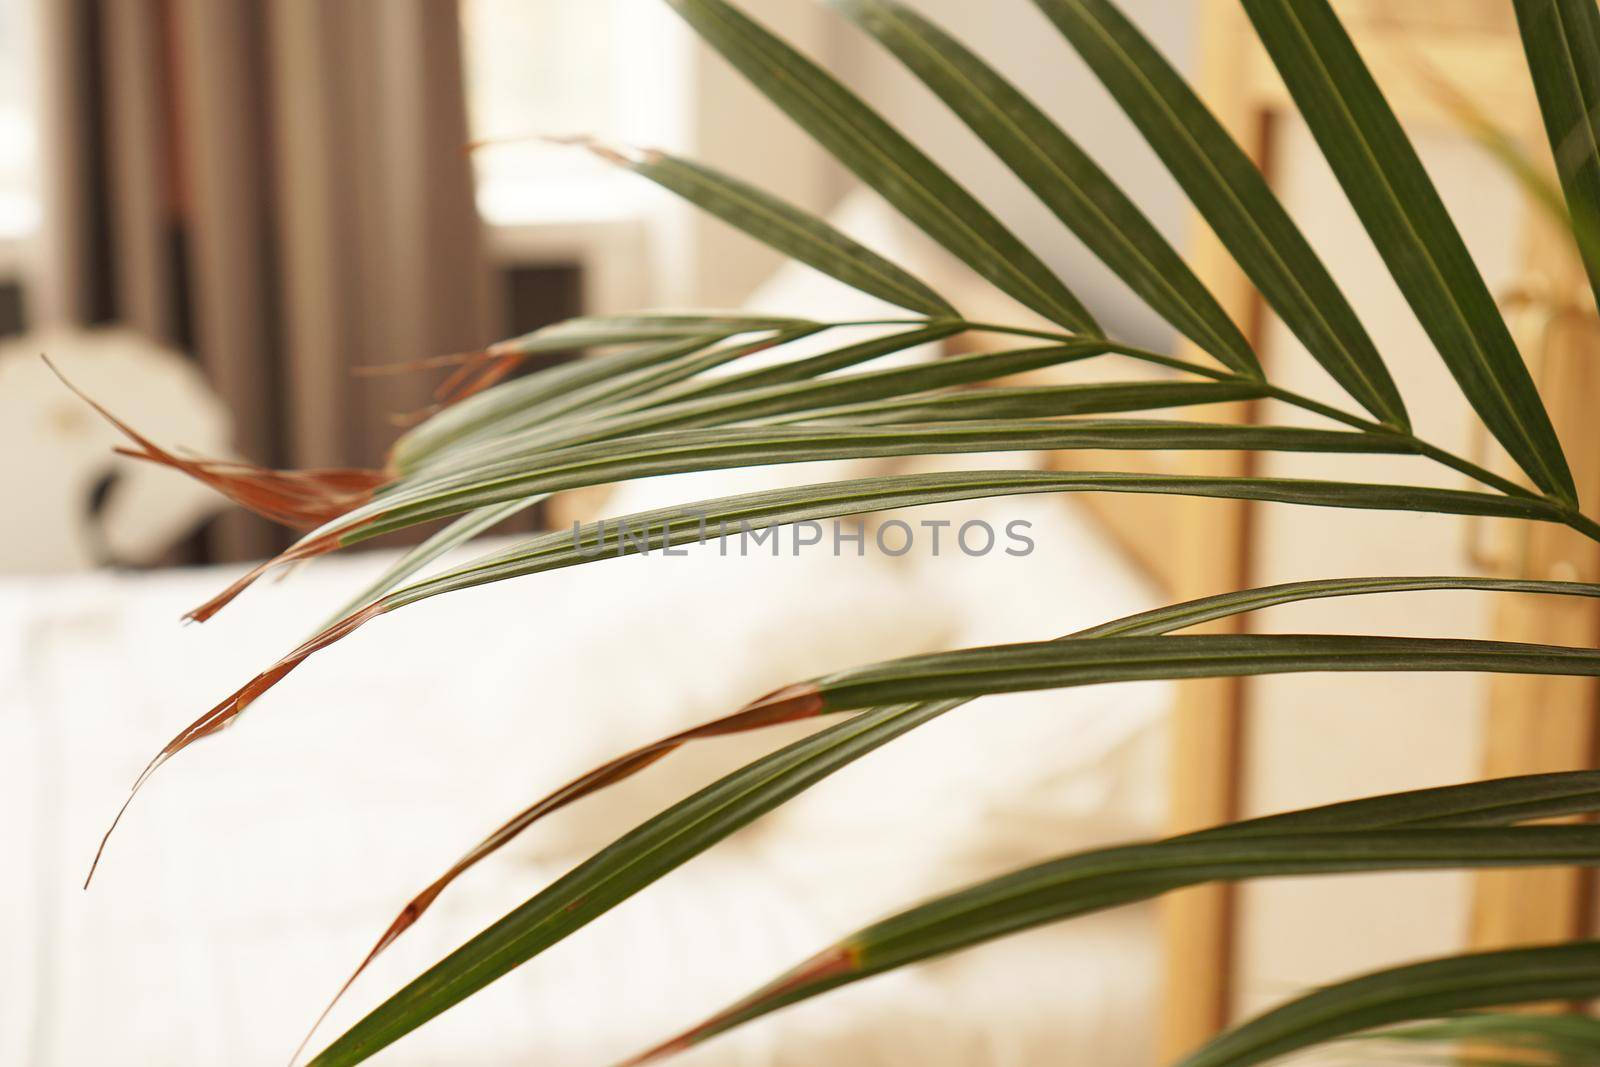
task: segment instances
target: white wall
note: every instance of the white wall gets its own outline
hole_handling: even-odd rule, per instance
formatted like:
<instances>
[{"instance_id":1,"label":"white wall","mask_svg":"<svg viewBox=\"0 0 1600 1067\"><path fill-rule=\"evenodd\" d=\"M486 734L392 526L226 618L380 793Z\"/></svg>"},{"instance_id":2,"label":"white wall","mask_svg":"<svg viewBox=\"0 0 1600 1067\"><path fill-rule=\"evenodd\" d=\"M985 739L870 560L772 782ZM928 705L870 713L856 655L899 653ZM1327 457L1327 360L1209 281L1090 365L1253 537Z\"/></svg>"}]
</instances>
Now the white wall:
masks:
<instances>
[{"instance_id":1,"label":"white wall","mask_svg":"<svg viewBox=\"0 0 1600 1067\"><path fill-rule=\"evenodd\" d=\"M690 154L810 210L823 212L831 207L840 183L836 166L791 120L708 47L695 40L690 46L688 127L684 132ZM735 306L782 263L782 258L731 227L686 207L677 231L692 242L695 258L691 271L665 278L669 303L694 303L716 307ZM826 52L833 14L810 0L757 0L740 6L798 49L817 59Z\"/></svg>"}]
</instances>

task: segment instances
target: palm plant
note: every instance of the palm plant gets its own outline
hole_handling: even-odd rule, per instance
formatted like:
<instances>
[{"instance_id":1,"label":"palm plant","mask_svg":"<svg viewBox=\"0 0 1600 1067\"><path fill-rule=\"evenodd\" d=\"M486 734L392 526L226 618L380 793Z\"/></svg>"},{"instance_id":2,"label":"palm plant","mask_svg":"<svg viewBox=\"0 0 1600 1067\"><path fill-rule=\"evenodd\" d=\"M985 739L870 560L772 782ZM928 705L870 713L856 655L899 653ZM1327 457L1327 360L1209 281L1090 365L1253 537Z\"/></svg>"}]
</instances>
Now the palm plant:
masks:
<instances>
[{"instance_id":1,"label":"palm plant","mask_svg":"<svg viewBox=\"0 0 1600 1067\"><path fill-rule=\"evenodd\" d=\"M1408 1024L1351 1039L1382 1044L1393 1050L1395 1063L1436 1063L1442 1061L1433 1054L1439 1045L1466 1042L1487 1042L1488 1048L1459 1053L1452 1062L1483 1067L1508 1067L1533 1064L1542 1067L1588 1067L1600 1061L1600 1021L1580 1015L1533 1015L1490 1012L1471 1012L1435 1021Z\"/></svg>"},{"instance_id":2,"label":"palm plant","mask_svg":"<svg viewBox=\"0 0 1600 1067\"><path fill-rule=\"evenodd\" d=\"M449 520L313 637L199 718L160 751L139 781L192 742L222 728L298 664L378 616L440 594L587 562L606 533L597 524L540 536L424 579L412 579L428 563L515 512L561 490L671 473L839 458L1049 449L1309 451L1423 456L1474 480L1472 490L1324 480L1005 470L872 477L734 496L627 517L646 537L606 547L611 555L696 541L710 522L760 527L975 497L1076 492L1185 494L1327 507L1435 512L1562 524L1600 541L1600 525L1582 512L1560 443L1505 323L1413 149L1327 0L1241 0L1256 31L1383 260L1474 411L1527 479L1505 477L1423 439L1361 321L1255 167L1177 73L1109 0L1034 0L1129 116L1266 301L1360 410L1326 404L1270 383L1247 339L1146 218L1080 146L974 53L897 0L833 0L945 102L1111 271L1215 362L1182 360L1108 338L1087 308L988 210L851 91L725 0L667 0L698 34L895 210L1048 325L971 322L923 281L793 206L705 165L659 153L591 147L795 259L908 311L887 336L753 369L707 375L745 355L851 324L714 312L582 318L493 346L452 383L461 399L401 436L381 479L336 472L265 472L174 457L128 429L136 453L206 479L247 505L313 529L195 614L206 619L263 571L417 524ZM723 717L622 755L522 810L416 897L385 932L366 962L401 935L456 876L546 815L700 739L830 714L841 720L734 772L645 821L482 931L359 1021L314 1058L315 1065L356 1064L548 948L681 864L854 760L970 700L987 694L1128 680L1376 670L1600 675L1600 650L1437 638L1176 633L1197 624L1292 601L1426 589L1481 589L1595 598L1600 586L1566 582L1437 576L1329 579L1229 592L1120 619L1054 640L920 655L798 682ZM1504 779L1352 801L1161 840L1066 855L907 909L848 937L642 1058L664 1055L836 986L1020 930L1218 880L1374 870L1600 864L1600 826L1523 824L1600 809L1600 772ZM1600 943L1589 942L1425 961L1331 987L1239 1026L1188 1057L1190 1067L1246 1064L1375 1027L1495 1005L1600 995ZM1592 0L1514 0L1569 212L1586 224L1600 212L1600 150L1591 117L1600 98L1600 15ZM1105 415L1267 397L1322 416L1328 428L1222 424ZM1084 385L968 388L1023 371L1112 356L1177 371L1170 379ZM965 331L1018 336L1019 348L885 370L858 369L878 357ZM605 347L606 353L502 382L518 359L573 347ZM1600 292L1600 259L1583 261Z\"/></svg>"}]
</instances>

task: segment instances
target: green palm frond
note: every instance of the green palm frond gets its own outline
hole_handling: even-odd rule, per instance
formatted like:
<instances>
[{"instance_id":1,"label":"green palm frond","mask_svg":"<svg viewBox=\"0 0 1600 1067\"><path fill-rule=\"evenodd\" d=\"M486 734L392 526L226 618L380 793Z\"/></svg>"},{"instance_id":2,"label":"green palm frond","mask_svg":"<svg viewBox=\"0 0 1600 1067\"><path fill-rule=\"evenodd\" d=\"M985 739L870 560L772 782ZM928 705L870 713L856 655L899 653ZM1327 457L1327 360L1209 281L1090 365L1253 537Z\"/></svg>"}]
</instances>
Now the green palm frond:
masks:
<instances>
[{"instance_id":1,"label":"green palm frond","mask_svg":"<svg viewBox=\"0 0 1600 1067\"><path fill-rule=\"evenodd\" d=\"M1151 223L1092 159L1037 107L970 51L920 15L890 0L835 0L835 5L868 30L944 100L1081 240L1153 308L1218 360L1241 374L1261 376L1260 363L1242 333Z\"/></svg>"},{"instance_id":2,"label":"green palm frond","mask_svg":"<svg viewBox=\"0 0 1600 1067\"><path fill-rule=\"evenodd\" d=\"M1124 110L1257 289L1328 373L1375 417L1400 429L1408 425L1404 404L1370 337L1327 271L1253 163L1172 66L1109 0L1035 0L1036 5L1051 19Z\"/></svg>"},{"instance_id":3,"label":"green palm frond","mask_svg":"<svg viewBox=\"0 0 1600 1067\"><path fill-rule=\"evenodd\" d=\"M697 796L724 795L731 790L752 788L736 806L715 809L718 823L690 820L675 828L696 854L793 795L792 785L802 790L884 743L967 702L958 698L874 709L783 751L805 755L776 769L765 761L739 770ZM618 755L546 795L499 826L406 905L344 988L348 988L373 959L405 932L455 879L539 822L575 801L609 787L697 740L762 729L823 713L813 704L801 702L773 708L758 704ZM1421 826L1440 820L1459 826L1482 825L1574 813L1593 801L1591 785L1600 775L1555 775L1504 781L1488 789L1445 789L1352 802L1307 813L1256 820L1250 825L1313 828L1371 814ZM1336 579L1291 583L1218 595L1146 611L1065 636L1062 641L1125 636L1152 636L1277 605L1329 598L1412 591L1469 589L1600 598L1600 585L1470 577L1401 577ZM624 871L637 861L633 847L656 848L653 829L674 821L669 813L647 823L595 859L600 871Z\"/></svg>"},{"instance_id":4,"label":"green palm frond","mask_svg":"<svg viewBox=\"0 0 1600 1067\"><path fill-rule=\"evenodd\" d=\"M1542 1001L1587 999L1600 994L1600 941L1581 941L1568 944L1465 954L1389 969L1326 987L1256 1018L1213 1041L1184 1060L1180 1067L1246 1067L1313 1045L1379 1027L1484 1007L1505 1007ZM1432 1028L1434 1038L1528 1038L1543 1030L1545 1038L1530 1047L1550 1047L1558 1030L1528 1018L1517 1025L1504 1018L1475 1032L1465 1020ZM1579 1023L1591 1057L1596 1047L1593 1027Z\"/></svg>"},{"instance_id":5,"label":"green palm frond","mask_svg":"<svg viewBox=\"0 0 1600 1067\"><path fill-rule=\"evenodd\" d=\"M1327 160L1412 309L1483 422L1536 483L1565 501L1576 501L1576 491L1559 442L1529 372L1491 295L1411 144L1327 0L1243 0L1245 8Z\"/></svg>"},{"instance_id":6,"label":"green palm frond","mask_svg":"<svg viewBox=\"0 0 1600 1067\"><path fill-rule=\"evenodd\" d=\"M1213 881L1395 870L1506 868L1519 866L1600 865L1600 827L1456 828L1435 824L1423 829L1337 829L1276 833L1238 826L1230 832L1083 853L1022 870L911 909L848 936L742 1000L631 1062L645 1062L713 1037L773 1011L870 976L1033 927L1148 899L1179 888ZM1453 1009L1595 994L1600 988L1600 955L1592 944L1574 956L1573 974L1552 974L1547 957L1529 961L1527 985L1519 987L1514 976L1484 970L1510 961L1454 959L1447 976L1413 970L1395 984L1396 1002L1373 1007L1368 985L1349 991L1347 1012L1338 1016L1327 996L1304 1008L1312 1023L1296 1031L1283 1015L1258 1021L1267 1033L1269 1019L1294 1035L1272 1040L1245 1027L1186 1061L1184 1067L1238 1067L1372 1025Z\"/></svg>"},{"instance_id":7,"label":"green palm frond","mask_svg":"<svg viewBox=\"0 0 1600 1067\"><path fill-rule=\"evenodd\" d=\"M717 536L957 500L1077 492L1160 494L1557 523L1600 541L1600 525L1585 515L1543 401L1432 182L1328 0L1242 0L1245 11L1378 253L1472 409L1533 485L1505 477L1422 436L1361 320L1255 165L1168 61L1110 0L1032 0L1121 108L1268 304L1357 408L1325 402L1273 382L1239 326L1081 140L1020 92L993 63L899 0L832 0L834 6L903 64L1135 295L1212 358L1193 362L1118 341L1018 234L869 103L727 0L664 0L744 77L889 205L996 288L1047 321L973 322L919 277L802 209L704 163L656 151L588 146L778 251L901 310L894 317L852 322L695 309L581 317L457 358L438 411L399 437L382 472L285 472L186 460L115 420L138 454L206 479L242 501L321 525L195 612L206 619L263 572L403 529L443 524L357 595L330 624L202 715L161 750L142 776L231 721L301 663L381 615L435 596ZM1400 591L1467 589L1595 598L1600 585L1464 577L1334 578L1230 592L1112 621L1063 638L909 657L795 683L731 713L619 755L513 816L426 889L386 931L374 955L404 931L454 878L548 815L700 739L835 713L840 721L745 766L640 824L457 949L337 1038L315 1063L358 1063L852 761L967 702L989 694L1123 681L1317 671L1465 671L1600 676L1597 649L1358 634L1178 634L1173 631L1277 604ZM909 908L853 935L656 1052L671 1051L820 992L1003 934L1217 880L1382 870L1600 864L1600 828L1519 823L1600 811L1600 772L1499 780L1353 801L1179 837L1075 853ZM1538 1034L1503 1017L1450 1015L1481 1007L1600 993L1600 949L1587 943L1429 961L1334 985L1245 1024L1193 1055L1187 1067L1244 1064L1385 1025L1449 1017L1386 1036L1417 1041ZM688 502L525 538L434 573L442 556L554 493L664 475L791 463L1043 450L1096 452L1104 468L877 474ZM1574 232L1600 225L1600 19L1592 0L1513 0ZM1323 478L1218 477L1117 469L1128 452L1271 451L1414 457L1471 480L1462 488ZM1247 424L1149 414L1259 399L1315 416L1311 426ZM1016 347L887 367L875 362L972 332L1013 339ZM1094 361L1142 363L1155 377L1041 384L1012 377ZM581 355L510 379L522 360ZM1579 253L1600 292L1600 255L1580 241ZM1552 1021L1544 1037L1592 1038Z\"/></svg>"},{"instance_id":8,"label":"green palm frond","mask_svg":"<svg viewBox=\"0 0 1600 1067\"><path fill-rule=\"evenodd\" d=\"M1485 867L1580 856L1595 862L1594 827L1494 829L1509 822L1600 809L1600 773L1571 772L1404 793L1311 809L1145 846L1099 850L1020 874L1027 877L998 886L988 883L961 896L960 905L972 904L976 896L1044 886L1045 901L1027 901L992 927L957 922L936 932L978 940L1029 925L1126 904L1213 877L1271 875L1271 852L1281 849L1284 865L1323 862L1327 869L1370 869L1470 865L1475 855ZM784 748L702 790L625 835L477 936L362 1019L311 1062L320 1067L357 1063L585 925L707 847L854 759L950 709L946 703L879 708ZM766 1012L867 975L848 967L864 931L843 951L829 950L673 1047L682 1047ZM951 902L948 897L871 928L871 936L902 934L924 920L934 921ZM1460 862L1444 857L1453 844ZM1531 837L1495 837L1529 830ZM1312 859L1302 848L1321 849ZM1578 830L1578 835L1543 832Z\"/></svg>"},{"instance_id":9,"label":"green palm frond","mask_svg":"<svg viewBox=\"0 0 1600 1067\"><path fill-rule=\"evenodd\" d=\"M1079 333L1099 335L1099 328L1086 308L1046 266L984 206L893 127L824 70L724 0L666 0L704 39L815 139L922 230L1003 291L1046 318Z\"/></svg>"},{"instance_id":10,"label":"green palm frond","mask_svg":"<svg viewBox=\"0 0 1600 1067\"><path fill-rule=\"evenodd\" d=\"M1595 125L1600 112L1600 10L1583 0L1514 0L1514 7L1556 168L1581 258L1600 303L1600 134Z\"/></svg>"},{"instance_id":11,"label":"green palm frond","mask_svg":"<svg viewBox=\"0 0 1600 1067\"><path fill-rule=\"evenodd\" d=\"M744 182L699 163L656 150L633 151L586 141L588 147L605 159L640 174L784 254L886 302L936 318L957 318L956 309L924 283L819 219Z\"/></svg>"},{"instance_id":12,"label":"green palm frond","mask_svg":"<svg viewBox=\"0 0 1600 1067\"><path fill-rule=\"evenodd\" d=\"M1412 1023L1355 1035L1350 1040L1369 1043L1369 1047L1395 1050L1384 1061L1400 1064L1421 1063L1419 1052L1443 1046L1457 1046L1451 1056L1464 1067L1491 1067L1497 1063L1512 1067L1593 1067L1600 1062L1600 1021L1586 1016L1474 1011L1424 1022Z\"/></svg>"}]
</instances>

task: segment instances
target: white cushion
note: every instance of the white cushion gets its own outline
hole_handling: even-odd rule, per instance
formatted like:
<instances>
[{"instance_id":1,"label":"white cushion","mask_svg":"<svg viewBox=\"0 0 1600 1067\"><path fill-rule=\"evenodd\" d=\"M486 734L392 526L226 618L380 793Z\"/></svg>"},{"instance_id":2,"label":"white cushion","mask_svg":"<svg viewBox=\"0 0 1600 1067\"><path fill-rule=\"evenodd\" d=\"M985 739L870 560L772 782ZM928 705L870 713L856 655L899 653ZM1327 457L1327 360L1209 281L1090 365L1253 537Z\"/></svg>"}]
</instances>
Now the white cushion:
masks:
<instances>
[{"instance_id":1,"label":"white cushion","mask_svg":"<svg viewBox=\"0 0 1600 1067\"><path fill-rule=\"evenodd\" d=\"M104 562L103 555L122 562L149 562L226 504L210 489L151 464L114 454L111 447L128 443L119 432L58 380L39 356L46 353L71 382L135 428L201 456L220 457L230 454L231 420L224 405L205 383L195 363L126 329L105 329L40 332L0 342L0 454L11 458L0 466L0 495L11 501L26 500L28 506L8 508L4 539L0 541L0 573L39 573L78 570ZM115 475L97 532L91 525L88 507L96 484L107 475Z\"/></svg>"}]
</instances>

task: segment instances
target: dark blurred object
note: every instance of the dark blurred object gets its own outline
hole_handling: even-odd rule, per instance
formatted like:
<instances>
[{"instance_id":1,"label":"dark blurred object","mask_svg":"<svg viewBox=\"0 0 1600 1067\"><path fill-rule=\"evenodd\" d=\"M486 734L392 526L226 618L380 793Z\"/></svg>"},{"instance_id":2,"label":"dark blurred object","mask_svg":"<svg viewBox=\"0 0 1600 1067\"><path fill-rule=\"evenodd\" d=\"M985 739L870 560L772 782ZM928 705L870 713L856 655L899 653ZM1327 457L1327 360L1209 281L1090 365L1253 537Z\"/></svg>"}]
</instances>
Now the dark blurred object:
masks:
<instances>
[{"instance_id":1,"label":"dark blurred object","mask_svg":"<svg viewBox=\"0 0 1600 1067\"><path fill-rule=\"evenodd\" d=\"M15 283L0 283L0 338L22 333L26 325L21 287Z\"/></svg>"},{"instance_id":2,"label":"dark blurred object","mask_svg":"<svg viewBox=\"0 0 1600 1067\"><path fill-rule=\"evenodd\" d=\"M571 265L539 264L507 267L503 274L506 312L507 337L523 334L572 316L583 306L583 279L581 269Z\"/></svg>"}]
</instances>

